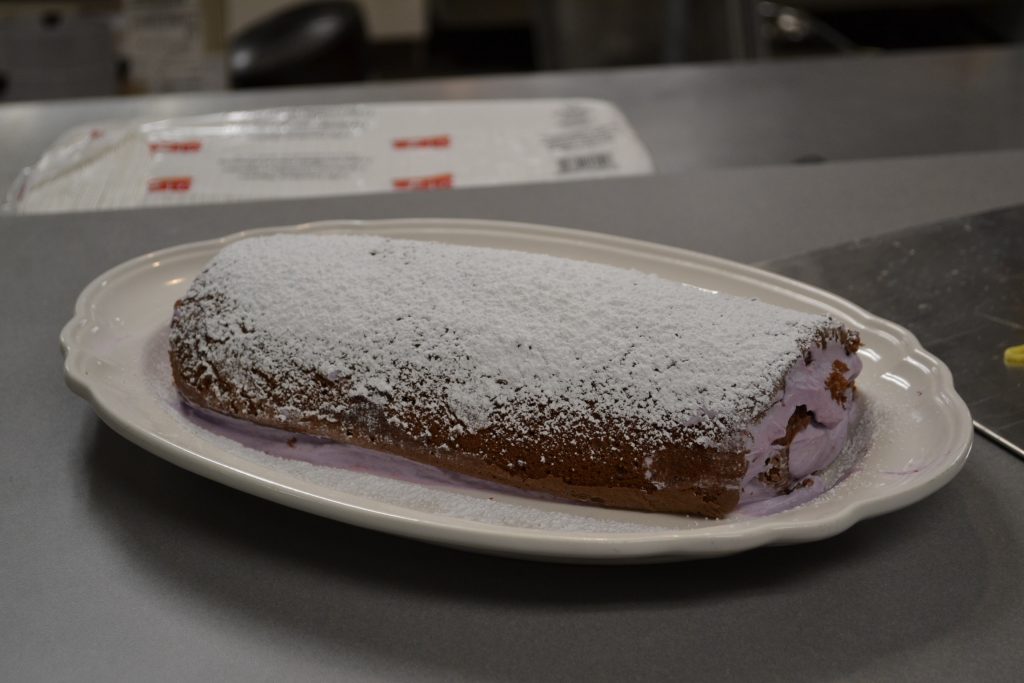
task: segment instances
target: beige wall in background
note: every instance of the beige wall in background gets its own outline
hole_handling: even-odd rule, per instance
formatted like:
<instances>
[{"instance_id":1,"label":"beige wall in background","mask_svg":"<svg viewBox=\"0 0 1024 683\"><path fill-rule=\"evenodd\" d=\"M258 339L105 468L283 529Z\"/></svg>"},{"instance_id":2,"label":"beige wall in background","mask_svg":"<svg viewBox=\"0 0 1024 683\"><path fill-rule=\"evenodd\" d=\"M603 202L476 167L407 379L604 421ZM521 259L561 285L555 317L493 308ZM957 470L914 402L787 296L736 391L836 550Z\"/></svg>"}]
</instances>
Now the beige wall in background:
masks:
<instances>
[{"instance_id":1,"label":"beige wall in background","mask_svg":"<svg viewBox=\"0 0 1024 683\"><path fill-rule=\"evenodd\" d=\"M361 10L366 26L368 37L371 41L380 42L403 40L416 40L424 37L427 32L426 0L354 0ZM301 0L224 0L226 7L226 36L232 36L260 19L294 5L299 4Z\"/></svg>"}]
</instances>

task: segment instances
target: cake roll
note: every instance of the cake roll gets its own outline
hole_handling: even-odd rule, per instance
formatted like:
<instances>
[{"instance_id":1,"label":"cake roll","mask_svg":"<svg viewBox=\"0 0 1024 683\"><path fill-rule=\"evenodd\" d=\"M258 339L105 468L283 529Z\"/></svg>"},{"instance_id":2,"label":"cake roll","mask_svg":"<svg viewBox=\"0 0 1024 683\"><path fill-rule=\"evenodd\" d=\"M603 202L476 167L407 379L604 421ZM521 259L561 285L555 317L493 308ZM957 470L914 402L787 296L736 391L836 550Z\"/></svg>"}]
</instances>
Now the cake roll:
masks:
<instances>
[{"instance_id":1,"label":"cake roll","mask_svg":"<svg viewBox=\"0 0 1024 683\"><path fill-rule=\"evenodd\" d=\"M282 234L236 241L217 253L174 307L169 339L172 375L182 398L191 405L263 425L391 453L457 473L577 501L616 508L722 517L744 502L783 496L809 483L838 456L846 440L855 401L859 335L831 318L719 293L628 269L541 254L365 235Z\"/></svg>"}]
</instances>

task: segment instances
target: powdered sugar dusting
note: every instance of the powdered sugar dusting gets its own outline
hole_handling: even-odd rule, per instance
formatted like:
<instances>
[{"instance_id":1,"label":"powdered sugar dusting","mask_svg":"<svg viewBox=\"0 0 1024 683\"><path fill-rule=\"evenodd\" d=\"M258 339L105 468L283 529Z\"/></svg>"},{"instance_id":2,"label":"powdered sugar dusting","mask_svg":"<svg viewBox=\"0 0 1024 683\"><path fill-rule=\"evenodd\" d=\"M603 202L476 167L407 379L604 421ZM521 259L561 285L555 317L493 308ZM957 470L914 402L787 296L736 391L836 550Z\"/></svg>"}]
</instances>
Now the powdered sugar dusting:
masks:
<instances>
[{"instance_id":1,"label":"powdered sugar dusting","mask_svg":"<svg viewBox=\"0 0 1024 683\"><path fill-rule=\"evenodd\" d=\"M344 458L323 458L336 464L326 465L283 457L243 444L236 432L193 417L184 407L172 380L166 351L167 341L166 330L162 330L146 346L146 381L166 413L178 428L194 435L218 453L245 461L281 476L348 496L354 496L404 508L410 512L435 514L450 518L515 529L543 530L562 533L608 534L613 535L706 529L746 520L756 519L800 505L816 505L830 499L835 494L830 490L807 502L803 499L789 503L785 500L774 511L742 506L723 521L695 517L609 510L562 502L546 502L534 496L487 495L486 490L473 491L455 477L446 483L441 480L406 481L382 472L354 471L340 465ZM861 404L867 407L841 457L838 471L844 474L854 467L871 447L873 434L878 428L883 412L861 396ZM282 445L293 435L279 431L278 439ZM347 449L345 444L332 444L323 448ZM852 481L843 481L839 488L852 486ZM427 467L416 463L409 463L414 469ZM836 481L832 479L826 484L830 488Z\"/></svg>"},{"instance_id":2,"label":"powdered sugar dusting","mask_svg":"<svg viewBox=\"0 0 1024 683\"><path fill-rule=\"evenodd\" d=\"M341 466L345 458L325 457L335 465L324 465L282 457L242 444L238 432L192 416L182 402L172 380L167 353L167 333L163 330L146 344L144 365L148 387L158 399L166 417L179 429L197 438L219 457L244 461L275 477L327 489L357 502L362 499L399 507L413 514L424 513L513 529L542 530L567 533L606 534L630 534L702 528L723 522L683 516L629 513L630 521L621 518L625 513L562 502L549 502L540 497L491 493L485 488L469 488L458 476L448 475L444 478L424 478L419 482L398 479L386 472L355 471ZM341 450L351 447L343 444L329 444L323 448ZM280 431L279 441L284 444L291 434ZM418 463L409 463L416 470L433 469Z\"/></svg>"},{"instance_id":3,"label":"powdered sugar dusting","mask_svg":"<svg viewBox=\"0 0 1024 683\"><path fill-rule=\"evenodd\" d=\"M202 371L225 373L255 401L270 391L264 377L274 377L277 401L312 370L346 387L348 396L383 406L394 425L429 437L430 424L405 422L405 416L427 410L447 435L488 427L512 435L530 423L553 440L608 421L635 426L631 431L653 449L692 426L699 444L711 446L744 429L772 403L784 374L829 319L699 289L635 271L543 255L357 235L279 235L239 241L223 249L191 286L187 299L200 309ZM280 411L285 419L331 419L345 407L323 405L312 416L285 401Z\"/></svg>"}]
</instances>

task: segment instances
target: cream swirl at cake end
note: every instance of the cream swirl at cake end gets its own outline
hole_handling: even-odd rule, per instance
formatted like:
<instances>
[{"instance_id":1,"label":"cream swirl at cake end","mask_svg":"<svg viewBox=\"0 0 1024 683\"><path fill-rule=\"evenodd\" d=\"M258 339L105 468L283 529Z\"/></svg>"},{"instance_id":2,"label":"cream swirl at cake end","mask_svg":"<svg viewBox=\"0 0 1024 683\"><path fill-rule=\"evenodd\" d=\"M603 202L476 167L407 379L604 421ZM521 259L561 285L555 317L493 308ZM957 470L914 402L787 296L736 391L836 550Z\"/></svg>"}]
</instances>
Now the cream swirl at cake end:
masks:
<instances>
[{"instance_id":1,"label":"cream swirl at cake end","mask_svg":"<svg viewBox=\"0 0 1024 683\"><path fill-rule=\"evenodd\" d=\"M170 353L176 384L187 402L254 422L384 450L470 475L611 506L720 516L733 508L754 479L764 490L785 493L802 479L790 473L789 457L810 429L833 429L852 404L858 337L833 320L708 291L634 271L544 255L361 235L279 235L238 241L223 249L196 279L173 313ZM818 466L814 456L800 455L800 462ZM821 386L802 386L810 376Z\"/></svg>"}]
</instances>

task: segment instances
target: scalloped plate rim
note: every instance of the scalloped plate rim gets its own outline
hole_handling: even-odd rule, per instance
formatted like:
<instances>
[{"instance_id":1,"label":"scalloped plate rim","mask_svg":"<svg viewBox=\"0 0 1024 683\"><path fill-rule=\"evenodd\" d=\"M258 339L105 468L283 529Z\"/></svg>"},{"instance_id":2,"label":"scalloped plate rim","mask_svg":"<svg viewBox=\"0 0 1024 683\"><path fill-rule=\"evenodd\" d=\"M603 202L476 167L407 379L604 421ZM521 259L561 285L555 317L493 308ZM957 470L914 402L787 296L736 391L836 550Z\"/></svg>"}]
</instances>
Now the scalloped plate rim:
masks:
<instances>
[{"instance_id":1,"label":"scalloped plate rim","mask_svg":"<svg viewBox=\"0 0 1024 683\"><path fill-rule=\"evenodd\" d=\"M246 230L216 238L172 246L135 257L104 272L84 288L76 301L74 315L60 332L66 382L72 390L90 402L102 420L127 439L170 462L215 481L288 506L366 528L443 545L492 554L553 561L621 563L667 561L726 555L766 545L808 542L837 535L858 522L911 505L941 488L958 473L968 458L973 438L970 414L954 388L951 373L943 362L922 348L916 337L908 330L830 292L773 273L711 255L615 235L526 223L477 219L407 218L379 220L331 220ZM910 490L886 497L855 500L833 514L811 521L791 522L764 517L754 530L654 530L650 532L603 534L559 532L508 527L411 510L350 494L333 495L317 486L286 476L273 481L210 459L184 445L168 442L122 418L102 392L102 384L89 379L81 370L82 361L89 357L78 335L88 326L90 305L117 278L166 259L208 251L210 255L228 243L253 236L283 232L380 232L415 229L425 231L454 228L482 235L486 230L499 234L518 233L569 244L576 242L705 270L824 305L858 321L858 326L896 339L907 355L929 369L954 418L955 443L950 444L945 467Z\"/></svg>"}]
</instances>

